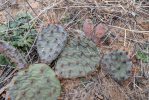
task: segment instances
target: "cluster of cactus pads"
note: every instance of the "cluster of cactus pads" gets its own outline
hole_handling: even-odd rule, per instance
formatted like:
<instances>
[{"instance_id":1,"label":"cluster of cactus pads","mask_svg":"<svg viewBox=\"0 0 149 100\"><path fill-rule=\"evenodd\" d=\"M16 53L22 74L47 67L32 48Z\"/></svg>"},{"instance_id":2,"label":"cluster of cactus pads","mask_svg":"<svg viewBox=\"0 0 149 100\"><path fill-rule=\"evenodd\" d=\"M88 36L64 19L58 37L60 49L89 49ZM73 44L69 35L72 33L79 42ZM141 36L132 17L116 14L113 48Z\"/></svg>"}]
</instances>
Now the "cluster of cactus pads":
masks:
<instances>
[{"instance_id":1,"label":"cluster of cactus pads","mask_svg":"<svg viewBox=\"0 0 149 100\"><path fill-rule=\"evenodd\" d=\"M60 25L51 25L53 24L49 25L41 31L41 33L38 38L37 43L37 48L40 58L41 62L44 63L50 64L52 61L56 59L58 55L62 52L56 64L56 73L59 77L68 78L79 77L87 75L90 72L92 72L96 70L96 67L99 63L99 51L95 44L89 39L85 37L77 38L70 40L66 47L65 46L65 45L67 41L67 37L68 35ZM62 51L63 49L63 53Z\"/></svg>"},{"instance_id":2,"label":"cluster of cactus pads","mask_svg":"<svg viewBox=\"0 0 149 100\"><path fill-rule=\"evenodd\" d=\"M49 24L48 27L44 28L41 32L41 34L39 34L37 41L37 50L39 54L41 62L44 63L50 64L51 62L57 58L57 57L62 51L67 41L67 34L64 30L62 26L58 25Z\"/></svg>"},{"instance_id":3,"label":"cluster of cactus pads","mask_svg":"<svg viewBox=\"0 0 149 100\"><path fill-rule=\"evenodd\" d=\"M55 73L54 72L48 65L44 64L32 64L34 65L30 65L28 69L24 69L19 71L17 74L18 75L14 77L12 83L13 81L13 85L10 86L9 90L9 94L12 100L57 100L57 99L60 94L61 87L60 84L59 80L55 77Z\"/></svg>"},{"instance_id":4,"label":"cluster of cactus pads","mask_svg":"<svg viewBox=\"0 0 149 100\"><path fill-rule=\"evenodd\" d=\"M118 81L124 80L129 78L128 77L132 74L131 73L132 63L130 59L127 54L127 52L119 50L114 50L116 51L113 51L105 55L104 56L101 62L103 66L103 68L106 72L112 76L112 78L113 78Z\"/></svg>"},{"instance_id":5,"label":"cluster of cactus pads","mask_svg":"<svg viewBox=\"0 0 149 100\"><path fill-rule=\"evenodd\" d=\"M101 64L103 65L103 69L109 73L114 79L120 81L128 78L131 74L131 69L132 63L127 55L127 53L123 51L117 50L105 55L104 55L102 59L100 57L100 51L92 40L85 36L79 36L79 37L68 40L67 41L68 35L64 30L62 26L50 24L47 27L42 30L38 37L37 42L37 49L40 59L41 64L33 64L20 70L19 71L12 81L13 84L10 86L9 91L10 96L12 100L57 100L57 99L60 94L60 92L61 88L59 80L54 76L56 75L61 78L72 78L83 77L96 70L99 65L101 59ZM20 67L24 67L26 64L25 60L22 58L20 53L14 48L7 43L3 41L0 41L0 53L3 53ZM55 72L47 65L45 64L51 64L51 62L57 58L58 57L57 61L55 64Z\"/></svg>"},{"instance_id":6,"label":"cluster of cactus pads","mask_svg":"<svg viewBox=\"0 0 149 100\"><path fill-rule=\"evenodd\" d=\"M68 78L81 77L86 75L91 72L95 71L97 66L98 66L100 58L99 53L99 51L95 44L89 39L85 37L79 37L81 38L76 38L70 41L66 47L65 47L58 60L56 66L56 71L55 71L58 76L64 78Z\"/></svg>"}]
</instances>

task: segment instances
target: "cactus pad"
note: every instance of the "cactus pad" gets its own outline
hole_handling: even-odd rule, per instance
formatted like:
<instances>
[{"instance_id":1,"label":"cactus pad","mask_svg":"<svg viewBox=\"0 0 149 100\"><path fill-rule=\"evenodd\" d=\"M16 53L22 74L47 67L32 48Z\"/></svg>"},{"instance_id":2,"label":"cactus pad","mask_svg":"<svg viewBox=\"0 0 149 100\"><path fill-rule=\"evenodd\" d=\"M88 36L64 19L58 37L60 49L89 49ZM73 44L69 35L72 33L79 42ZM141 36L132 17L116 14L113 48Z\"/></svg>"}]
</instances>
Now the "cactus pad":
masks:
<instances>
[{"instance_id":1,"label":"cactus pad","mask_svg":"<svg viewBox=\"0 0 149 100\"><path fill-rule=\"evenodd\" d=\"M20 68L21 68L25 67L26 63L26 62L19 52L20 51L18 51L12 46L7 43L7 42L0 40L0 53L2 53L3 54L11 60L11 62L13 62Z\"/></svg>"},{"instance_id":2,"label":"cactus pad","mask_svg":"<svg viewBox=\"0 0 149 100\"><path fill-rule=\"evenodd\" d=\"M119 50L115 50L108 54L105 54L101 62L103 66L103 68L106 72L112 76L112 78L113 78L118 81L124 80L128 78L129 78L129 77L131 74L132 63L130 59L127 55L127 52Z\"/></svg>"},{"instance_id":3,"label":"cactus pad","mask_svg":"<svg viewBox=\"0 0 149 100\"><path fill-rule=\"evenodd\" d=\"M89 39L85 37L81 37L81 38L70 40L70 41L61 54L60 57L57 62L56 66L55 71L58 76L62 78L72 78L81 77L87 75L87 74L92 72L95 71L97 66L98 66L100 58L99 54L99 50L93 42Z\"/></svg>"},{"instance_id":4,"label":"cactus pad","mask_svg":"<svg viewBox=\"0 0 149 100\"><path fill-rule=\"evenodd\" d=\"M47 26L49 27L44 28L41 33L38 37L37 42L37 50L39 54L41 62L49 64L54 60L56 59L59 54L60 54L64 47L66 43L67 39L67 34L62 27L63 26L57 25L50 24L50 25Z\"/></svg>"},{"instance_id":5,"label":"cactus pad","mask_svg":"<svg viewBox=\"0 0 149 100\"><path fill-rule=\"evenodd\" d=\"M60 84L59 80L55 77L55 73L54 72L48 65L44 64L32 64L34 65L30 65L28 69L26 69L22 70L17 73L17 76L14 77L12 83L14 84L10 86L9 91L10 98L13 100L57 100L57 99L60 94L61 87Z\"/></svg>"}]
</instances>

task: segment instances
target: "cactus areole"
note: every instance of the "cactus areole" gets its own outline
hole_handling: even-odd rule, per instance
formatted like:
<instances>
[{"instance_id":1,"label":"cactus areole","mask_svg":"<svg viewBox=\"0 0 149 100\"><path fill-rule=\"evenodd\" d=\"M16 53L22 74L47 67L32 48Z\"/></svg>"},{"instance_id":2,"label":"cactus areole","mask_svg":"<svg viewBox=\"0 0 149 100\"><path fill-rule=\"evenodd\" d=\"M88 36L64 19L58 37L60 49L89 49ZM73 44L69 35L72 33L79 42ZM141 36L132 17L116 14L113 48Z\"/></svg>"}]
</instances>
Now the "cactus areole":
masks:
<instances>
[{"instance_id":1,"label":"cactus areole","mask_svg":"<svg viewBox=\"0 0 149 100\"><path fill-rule=\"evenodd\" d=\"M13 84L11 85L9 89L9 93L11 100L57 100L57 99L60 94L61 87L60 84L59 80L55 77L55 73L54 72L48 65L44 64L32 64L34 65L30 65L28 69L26 69L22 70L17 73L17 76L14 77L12 81Z\"/></svg>"}]
</instances>

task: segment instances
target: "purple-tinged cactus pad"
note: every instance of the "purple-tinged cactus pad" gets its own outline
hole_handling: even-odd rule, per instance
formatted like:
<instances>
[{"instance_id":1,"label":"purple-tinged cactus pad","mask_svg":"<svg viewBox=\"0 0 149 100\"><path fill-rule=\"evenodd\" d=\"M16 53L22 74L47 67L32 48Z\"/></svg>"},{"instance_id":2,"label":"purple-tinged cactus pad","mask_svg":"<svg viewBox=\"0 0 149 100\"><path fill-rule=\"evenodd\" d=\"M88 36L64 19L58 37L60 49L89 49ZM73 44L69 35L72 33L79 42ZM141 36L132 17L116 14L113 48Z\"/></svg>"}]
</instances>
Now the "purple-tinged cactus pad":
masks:
<instances>
[{"instance_id":1,"label":"purple-tinged cactus pad","mask_svg":"<svg viewBox=\"0 0 149 100\"><path fill-rule=\"evenodd\" d=\"M4 41L0 40L0 53L3 54L11 60L11 62L14 62L16 64L18 68L22 68L26 66L26 64L27 64L25 60L19 52L19 51L12 46L8 43Z\"/></svg>"}]
</instances>

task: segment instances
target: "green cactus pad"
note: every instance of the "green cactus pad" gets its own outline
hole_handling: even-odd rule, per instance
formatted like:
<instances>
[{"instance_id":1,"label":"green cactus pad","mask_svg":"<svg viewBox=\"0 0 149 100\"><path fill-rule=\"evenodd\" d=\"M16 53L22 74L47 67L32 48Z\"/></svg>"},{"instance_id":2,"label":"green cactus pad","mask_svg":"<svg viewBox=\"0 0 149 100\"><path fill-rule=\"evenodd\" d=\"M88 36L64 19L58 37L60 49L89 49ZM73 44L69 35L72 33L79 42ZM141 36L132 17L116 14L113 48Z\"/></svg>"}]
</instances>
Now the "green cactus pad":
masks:
<instances>
[{"instance_id":1,"label":"green cactus pad","mask_svg":"<svg viewBox=\"0 0 149 100\"><path fill-rule=\"evenodd\" d=\"M128 79L131 74L132 63L130 59L127 55L127 52L119 50L115 50L115 51L110 52L112 53L105 54L101 62L104 70L109 74L110 74L112 78L118 81L119 81L123 80Z\"/></svg>"},{"instance_id":2,"label":"green cactus pad","mask_svg":"<svg viewBox=\"0 0 149 100\"><path fill-rule=\"evenodd\" d=\"M13 63L15 64L20 68L26 67L24 66L27 64L23 57L22 56L19 52L19 51L14 48L13 46L9 45L10 44L2 40L0 40L0 53L3 54L11 60L11 62L15 62Z\"/></svg>"},{"instance_id":3,"label":"green cactus pad","mask_svg":"<svg viewBox=\"0 0 149 100\"><path fill-rule=\"evenodd\" d=\"M99 50L93 42L89 39L85 37L82 37L77 39L71 40L70 41L68 45L67 45L61 54L60 57L57 62L56 66L55 71L58 76L62 78L72 78L81 77L87 75L87 74L92 72L96 70L96 69L99 64L100 57L99 54Z\"/></svg>"},{"instance_id":4,"label":"green cactus pad","mask_svg":"<svg viewBox=\"0 0 149 100\"><path fill-rule=\"evenodd\" d=\"M32 64L34 65L30 65L28 69L26 69L22 70L17 73L17 76L14 77L12 81L13 85L11 87L10 85L9 92L10 98L13 100L57 100L57 99L60 94L61 87L60 84L59 80L55 77L55 73L54 72L48 65L44 64Z\"/></svg>"},{"instance_id":5,"label":"green cactus pad","mask_svg":"<svg viewBox=\"0 0 149 100\"><path fill-rule=\"evenodd\" d=\"M41 34L39 34L37 41L37 50L40 57L41 62L49 64L54 60L56 59L59 54L60 54L64 47L66 43L67 39L67 34L64 30L62 26L58 25L56 25L50 24L50 25L42 30Z\"/></svg>"}]
</instances>

